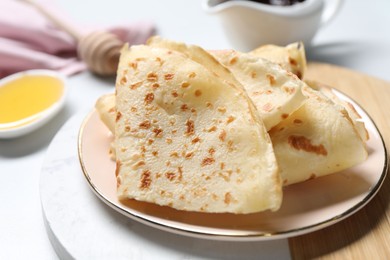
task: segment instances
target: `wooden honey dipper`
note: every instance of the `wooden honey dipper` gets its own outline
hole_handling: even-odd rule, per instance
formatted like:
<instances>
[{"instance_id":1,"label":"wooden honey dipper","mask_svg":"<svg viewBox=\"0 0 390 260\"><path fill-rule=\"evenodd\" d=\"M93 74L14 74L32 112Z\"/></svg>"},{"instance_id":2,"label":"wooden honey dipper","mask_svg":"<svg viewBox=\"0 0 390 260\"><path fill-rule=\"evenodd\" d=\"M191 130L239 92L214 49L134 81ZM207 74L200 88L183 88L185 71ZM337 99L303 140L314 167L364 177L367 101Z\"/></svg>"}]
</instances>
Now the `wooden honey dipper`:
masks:
<instances>
[{"instance_id":1,"label":"wooden honey dipper","mask_svg":"<svg viewBox=\"0 0 390 260\"><path fill-rule=\"evenodd\" d=\"M124 44L117 36L106 31L97 31L84 35L81 34L52 13L34 0L23 0L23 1L32 5L52 22L72 36L77 42L77 51L79 58L85 62L90 71L102 76L108 76L116 74L120 53L120 50Z\"/></svg>"}]
</instances>

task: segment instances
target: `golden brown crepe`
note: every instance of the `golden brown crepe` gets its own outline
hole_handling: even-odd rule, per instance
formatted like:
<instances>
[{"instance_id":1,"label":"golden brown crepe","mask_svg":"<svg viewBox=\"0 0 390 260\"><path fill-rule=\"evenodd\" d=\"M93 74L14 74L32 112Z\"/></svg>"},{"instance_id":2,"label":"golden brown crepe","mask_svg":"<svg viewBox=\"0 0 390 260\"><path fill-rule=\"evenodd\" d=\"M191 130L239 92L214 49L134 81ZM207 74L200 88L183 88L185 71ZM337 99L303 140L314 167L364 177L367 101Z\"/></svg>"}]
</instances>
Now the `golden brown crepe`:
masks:
<instances>
[{"instance_id":1,"label":"golden brown crepe","mask_svg":"<svg viewBox=\"0 0 390 260\"><path fill-rule=\"evenodd\" d=\"M224 65L231 70L234 75L243 86L256 107L258 112L266 125L267 130L269 130L291 114L303 104L306 98L303 94L301 90L306 84L300 80L292 73L285 70L279 65L265 59L257 57L247 53L242 53L231 50L225 51L213 52L213 55Z\"/></svg>"},{"instance_id":2,"label":"golden brown crepe","mask_svg":"<svg viewBox=\"0 0 390 260\"><path fill-rule=\"evenodd\" d=\"M247 54L231 51L214 51L209 53L199 47L154 37L148 42L148 46L134 46L130 49L123 48L116 85L116 95L105 95L98 100L96 108L105 124L114 133L117 164L118 195L120 199L135 199L172 207L176 209L189 211L246 213L278 209L282 200L281 185L288 185L337 172L355 165L366 159L367 155L365 144L369 136L360 117L352 105L339 99L329 88L317 83L308 82L311 88L283 68L300 70L303 75L305 63L304 54L297 46L283 49L277 46L268 46ZM265 121L270 130L268 135L262 120L265 114L261 109L267 99L279 110L265 115ZM264 98L258 98L253 93L256 89L273 90ZM293 88L292 93L283 93L283 87ZM296 69L293 64L300 64Z\"/></svg>"},{"instance_id":3,"label":"golden brown crepe","mask_svg":"<svg viewBox=\"0 0 390 260\"><path fill-rule=\"evenodd\" d=\"M282 197L281 184L277 170L277 164L270 139L261 120L257 116L250 101L242 91L214 73L225 68L214 68L221 65L217 62L210 68L195 61L184 54L173 50L140 45L123 49L118 70L116 86L116 108L115 141L117 164L116 170L118 187L118 195L120 199L134 199L171 207L181 210L209 212L251 213L266 210L277 210L280 206Z\"/></svg>"},{"instance_id":4,"label":"golden brown crepe","mask_svg":"<svg viewBox=\"0 0 390 260\"><path fill-rule=\"evenodd\" d=\"M298 76L298 78L303 79L306 69L307 65L306 64L306 56L303 43L301 42L296 42L290 44L286 46L268 45L264 45L248 53L254 56L267 59L278 64L286 70L291 72Z\"/></svg>"},{"instance_id":5,"label":"golden brown crepe","mask_svg":"<svg viewBox=\"0 0 390 260\"><path fill-rule=\"evenodd\" d=\"M149 39L147 44L151 46L175 50L182 53L191 59L207 67L217 75L224 78L231 85L235 87L241 88L246 91L242 84L248 83L247 89L251 90L253 83L254 93L252 97L256 101L256 96L259 92L256 86L262 84L264 80L268 81L271 75L265 75L262 71L259 76L261 81L256 80L255 83L249 82L244 74L239 77L244 81L239 82L230 71L216 61L214 56L226 63L228 58L241 53L231 50L211 51L211 54L198 46L193 45L189 45L179 42L164 39L158 36L154 36ZM306 68L306 62L304 48L302 43L294 43L284 47L273 45L268 45L262 46L249 53L259 58L264 58L279 65L284 69L297 75L303 75ZM290 109L286 108L284 109L290 113L303 102L304 98L299 89L289 102L293 103ZM261 59L258 66L255 70L263 70L264 67L271 66L270 63ZM260 88L266 88L262 91L270 95L270 90L275 87L267 88L269 84L267 82ZM116 98L107 96L103 98L108 102L109 107ZM107 121L109 129L113 131L113 124ZM288 116L280 111L276 113L282 117ZM273 95L268 99L277 99L279 98ZM104 108L100 109L96 108L104 113ZM271 125L266 129L269 129L273 126ZM280 118L275 120L279 122ZM104 115L102 120L105 120ZM258 102L260 107L260 102Z\"/></svg>"},{"instance_id":6,"label":"golden brown crepe","mask_svg":"<svg viewBox=\"0 0 390 260\"><path fill-rule=\"evenodd\" d=\"M115 122L116 110L115 108L116 104L115 99L115 95L113 94L105 94L98 99L95 105L95 108L98 112L99 116L101 120L107 127L110 131L113 135L115 131ZM116 158L115 149L115 145L113 141L110 145L109 156L110 154L111 159L115 160Z\"/></svg>"},{"instance_id":7,"label":"golden brown crepe","mask_svg":"<svg viewBox=\"0 0 390 260\"><path fill-rule=\"evenodd\" d=\"M326 96L336 104L340 105L341 106L346 110L360 136L363 141L367 141L369 139L369 135L360 115L356 110L352 103L342 100L336 96L330 87L320 83L312 81L306 81L307 84L312 88L319 91Z\"/></svg>"},{"instance_id":8,"label":"golden brown crepe","mask_svg":"<svg viewBox=\"0 0 390 260\"><path fill-rule=\"evenodd\" d=\"M309 97L306 103L285 120L275 127L269 132L272 140L279 167L283 185L287 185L330 174L349 168L363 161L367 158L367 151L364 143L355 127L346 109L319 92L308 87L304 89L305 94Z\"/></svg>"},{"instance_id":9,"label":"golden brown crepe","mask_svg":"<svg viewBox=\"0 0 390 260\"><path fill-rule=\"evenodd\" d=\"M96 110L100 112L99 113L100 118L107 127L112 133L114 133L115 125L115 105L116 107L115 99L115 95L113 94L105 94L98 99L95 105Z\"/></svg>"},{"instance_id":10,"label":"golden brown crepe","mask_svg":"<svg viewBox=\"0 0 390 260\"><path fill-rule=\"evenodd\" d=\"M236 78L231 72L230 70L223 66L221 64L213 55L206 51L202 48L196 45L191 45L180 42L165 39L158 36L154 36L148 39L147 44L152 47L165 48L179 52L186 56L190 59L204 66L209 70L215 75L222 78L225 82L231 86L240 90L245 90L241 83ZM243 94L246 95L246 93Z\"/></svg>"}]
</instances>

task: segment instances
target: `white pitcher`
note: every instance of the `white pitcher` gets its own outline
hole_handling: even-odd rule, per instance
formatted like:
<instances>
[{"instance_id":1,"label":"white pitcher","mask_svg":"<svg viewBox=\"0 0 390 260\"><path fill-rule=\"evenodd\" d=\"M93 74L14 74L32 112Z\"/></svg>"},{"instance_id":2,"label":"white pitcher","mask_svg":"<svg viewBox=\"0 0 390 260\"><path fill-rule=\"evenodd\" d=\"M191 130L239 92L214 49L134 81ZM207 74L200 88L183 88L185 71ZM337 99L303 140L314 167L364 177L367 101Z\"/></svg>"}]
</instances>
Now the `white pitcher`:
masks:
<instances>
[{"instance_id":1,"label":"white pitcher","mask_svg":"<svg viewBox=\"0 0 390 260\"><path fill-rule=\"evenodd\" d=\"M222 22L227 37L235 48L242 51L248 51L264 44L286 45L293 42L302 41L305 45L309 45L319 28L329 22L336 14L340 8L343 0L308 0L288 6L280 6L264 4L252 1L244 0L204 0L202 4L204 8L208 13L218 15Z\"/></svg>"}]
</instances>

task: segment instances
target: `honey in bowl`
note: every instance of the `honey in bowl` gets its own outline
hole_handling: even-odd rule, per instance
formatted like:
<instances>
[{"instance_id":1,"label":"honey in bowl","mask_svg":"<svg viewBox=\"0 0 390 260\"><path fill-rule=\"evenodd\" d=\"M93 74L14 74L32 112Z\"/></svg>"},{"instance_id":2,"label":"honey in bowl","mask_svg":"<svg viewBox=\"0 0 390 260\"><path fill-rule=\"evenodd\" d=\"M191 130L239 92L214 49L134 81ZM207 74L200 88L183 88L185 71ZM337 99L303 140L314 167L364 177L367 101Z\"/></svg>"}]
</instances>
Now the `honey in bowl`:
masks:
<instances>
[{"instance_id":1,"label":"honey in bowl","mask_svg":"<svg viewBox=\"0 0 390 260\"><path fill-rule=\"evenodd\" d=\"M53 116L60 108L64 102L65 88L64 81L61 75L51 71L37 70L33 71L22 72L8 77L0 81L0 137L11 135L13 137L29 131L19 131L18 134L5 134L6 131L23 127L33 124L35 129L40 125L38 121L48 121L43 119L45 119Z\"/></svg>"}]
</instances>

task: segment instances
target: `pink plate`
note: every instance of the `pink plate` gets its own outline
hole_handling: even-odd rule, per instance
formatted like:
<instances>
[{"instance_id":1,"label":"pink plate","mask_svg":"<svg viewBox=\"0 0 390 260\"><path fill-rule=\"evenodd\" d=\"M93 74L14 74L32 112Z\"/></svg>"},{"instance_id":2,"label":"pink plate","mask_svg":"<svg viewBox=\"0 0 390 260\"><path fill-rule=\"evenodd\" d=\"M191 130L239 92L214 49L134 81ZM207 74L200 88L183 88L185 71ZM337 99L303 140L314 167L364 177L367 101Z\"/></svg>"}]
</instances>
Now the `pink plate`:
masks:
<instances>
[{"instance_id":1,"label":"pink plate","mask_svg":"<svg viewBox=\"0 0 390 260\"><path fill-rule=\"evenodd\" d=\"M369 202L378 191L387 173L387 152L381 135L370 117L358 105L345 95L335 91L339 97L354 104L363 119L370 136L367 143L369 155L367 160L359 165L344 171L324 177L293 185L284 188L284 197L282 206L278 212L265 212L245 215L200 213L179 211L170 208L142 202L132 201L125 204L118 201L116 193L115 162L110 159L108 153L112 135L100 120L96 111L92 112L84 121L81 127L78 143L80 163L85 176L94 193L103 201L114 209L132 219L157 228L180 234L210 239L243 241L250 240L265 240L291 237L318 230L336 223L356 212Z\"/></svg>"}]
</instances>

